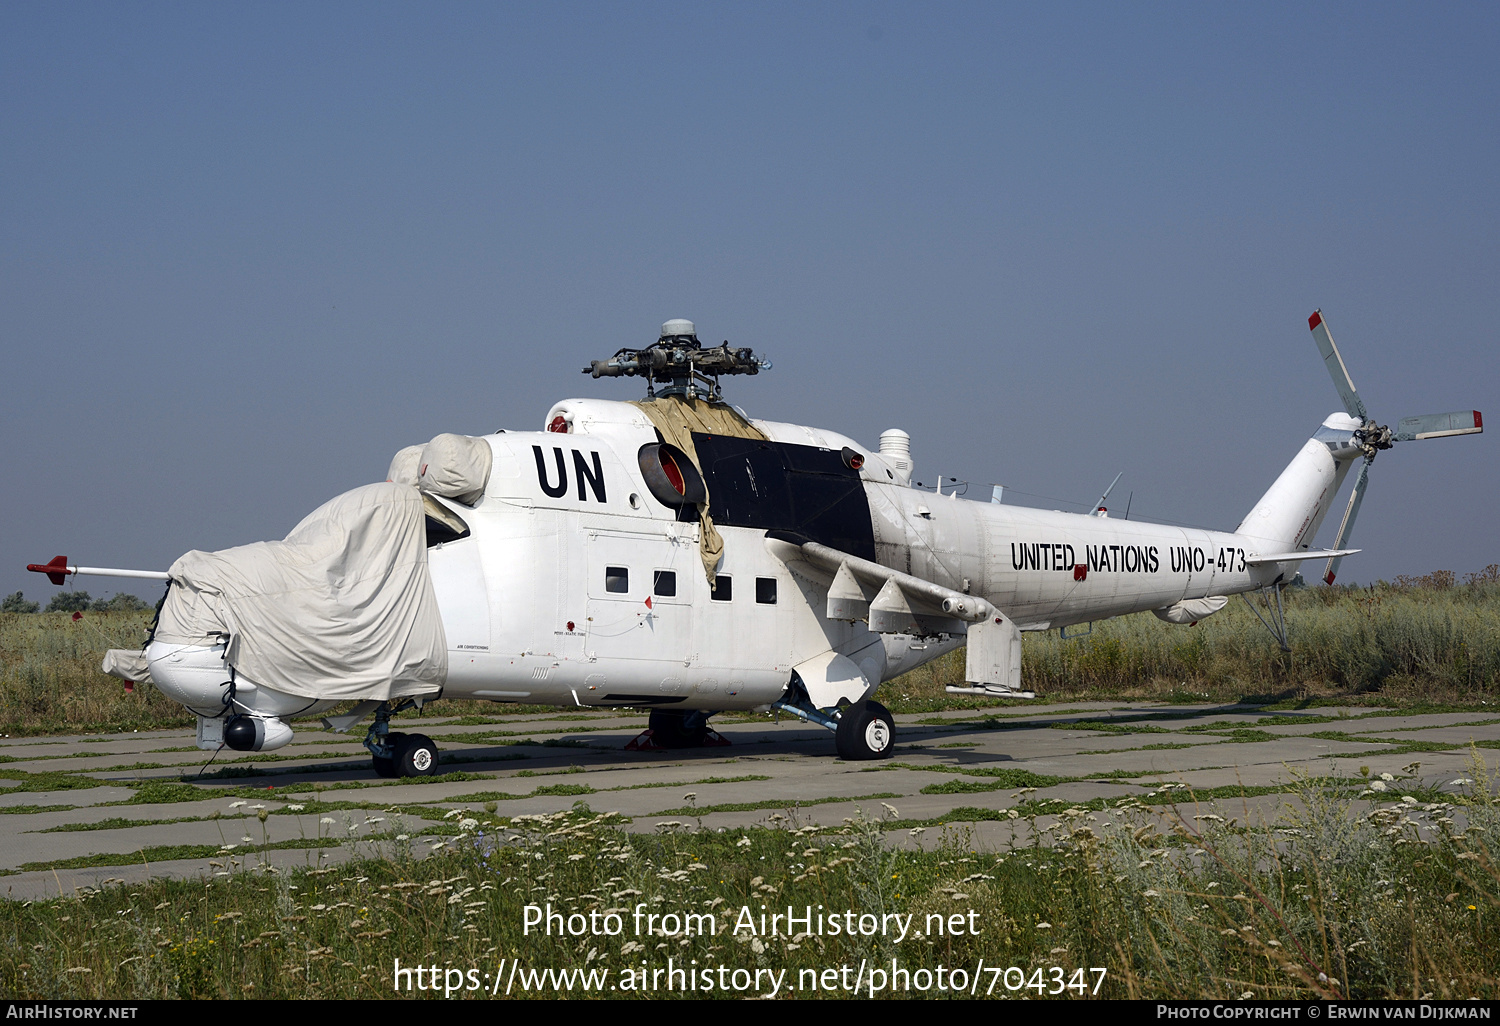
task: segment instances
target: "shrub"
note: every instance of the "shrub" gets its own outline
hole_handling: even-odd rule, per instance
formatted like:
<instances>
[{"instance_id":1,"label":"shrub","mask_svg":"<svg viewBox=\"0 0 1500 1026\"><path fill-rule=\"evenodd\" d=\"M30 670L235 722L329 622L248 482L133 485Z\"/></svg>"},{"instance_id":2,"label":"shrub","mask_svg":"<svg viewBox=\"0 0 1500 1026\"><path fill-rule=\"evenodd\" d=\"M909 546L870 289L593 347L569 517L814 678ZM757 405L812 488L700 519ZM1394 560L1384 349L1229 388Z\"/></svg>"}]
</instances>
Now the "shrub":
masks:
<instances>
[{"instance_id":1,"label":"shrub","mask_svg":"<svg viewBox=\"0 0 1500 1026\"><path fill-rule=\"evenodd\" d=\"M0 604L0 612L29 614L38 612L40 607L38 602L25 601L23 592L18 591L5 597Z\"/></svg>"},{"instance_id":2,"label":"shrub","mask_svg":"<svg viewBox=\"0 0 1500 1026\"><path fill-rule=\"evenodd\" d=\"M75 612L89 609L91 601L89 593L85 591L75 591L65 590L55 595L46 608L45 612Z\"/></svg>"}]
</instances>

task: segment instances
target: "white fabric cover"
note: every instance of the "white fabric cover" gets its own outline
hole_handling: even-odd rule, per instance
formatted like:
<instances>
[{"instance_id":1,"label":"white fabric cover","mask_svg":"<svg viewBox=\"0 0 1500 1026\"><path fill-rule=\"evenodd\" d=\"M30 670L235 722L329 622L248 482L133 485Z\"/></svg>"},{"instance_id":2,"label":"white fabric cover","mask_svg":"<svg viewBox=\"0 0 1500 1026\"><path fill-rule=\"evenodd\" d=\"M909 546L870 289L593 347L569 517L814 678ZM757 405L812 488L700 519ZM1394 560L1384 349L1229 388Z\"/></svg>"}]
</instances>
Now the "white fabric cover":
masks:
<instances>
[{"instance_id":1,"label":"white fabric cover","mask_svg":"<svg viewBox=\"0 0 1500 1026\"><path fill-rule=\"evenodd\" d=\"M1181 625L1193 624L1224 608L1228 600L1225 596L1215 596L1181 601L1170 606L1152 611L1156 616L1166 622Z\"/></svg>"},{"instance_id":2,"label":"white fabric cover","mask_svg":"<svg viewBox=\"0 0 1500 1026\"><path fill-rule=\"evenodd\" d=\"M172 582L155 632L156 641L180 644L204 644L220 632L230 635L226 660L254 684L294 695L323 700L380 700L438 692L447 677L446 638L428 570L422 495L412 487L389 482L361 487L334 498L304 519L283 541L257 543L212 553L193 550L176 560L168 570Z\"/></svg>"},{"instance_id":3,"label":"white fabric cover","mask_svg":"<svg viewBox=\"0 0 1500 1026\"><path fill-rule=\"evenodd\" d=\"M153 683L147 660L144 651L139 649L125 650L109 649L106 653L101 667L104 673L115 676L128 682Z\"/></svg>"},{"instance_id":4,"label":"white fabric cover","mask_svg":"<svg viewBox=\"0 0 1500 1026\"><path fill-rule=\"evenodd\" d=\"M423 447L419 459L417 484L421 490L471 505L482 497L492 469L493 455L489 442L482 438L446 432L435 437Z\"/></svg>"},{"instance_id":5,"label":"white fabric cover","mask_svg":"<svg viewBox=\"0 0 1500 1026\"><path fill-rule=\"evenodd\" d=\"M388 470L387 481L408 486L416 486L418 482L418 474L423 446L413 445L401 449L394 457Z\"/></svg>"}]
</instances>

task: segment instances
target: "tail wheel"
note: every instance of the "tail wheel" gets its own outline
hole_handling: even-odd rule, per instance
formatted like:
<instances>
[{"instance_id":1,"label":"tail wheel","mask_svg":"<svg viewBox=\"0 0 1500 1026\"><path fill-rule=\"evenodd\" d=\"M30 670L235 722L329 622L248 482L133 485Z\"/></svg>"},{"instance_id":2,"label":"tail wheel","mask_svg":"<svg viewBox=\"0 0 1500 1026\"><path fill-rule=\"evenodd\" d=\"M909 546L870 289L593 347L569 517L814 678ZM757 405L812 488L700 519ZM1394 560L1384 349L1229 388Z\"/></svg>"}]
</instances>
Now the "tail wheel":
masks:
<instances>
[{"instance_id":1,"label":"tail wheel","mask_svg":"<svg viewBox=\"0 0 1500 1026\"><path fill-rule=\"evenodd\" d=\"M419 734L405 735L400 744L396 746L393 760L396 776L405 777L428 776L437 774L439 761L437 746L427 736Z\"/></svg>"},{"instance_id":2,"label":"tail wheel","mask_svg":"<svg viewBox=\"0 0 1500 1026\"><path fill-rule=\"evenodd\" d=\"M866 700L844 709L837 726L835 738L838 755L845 760L856 761L874 760L888 758L893 754L895 734L893 718L888 710L877 702Z\"/></svg>"}]
</instances>

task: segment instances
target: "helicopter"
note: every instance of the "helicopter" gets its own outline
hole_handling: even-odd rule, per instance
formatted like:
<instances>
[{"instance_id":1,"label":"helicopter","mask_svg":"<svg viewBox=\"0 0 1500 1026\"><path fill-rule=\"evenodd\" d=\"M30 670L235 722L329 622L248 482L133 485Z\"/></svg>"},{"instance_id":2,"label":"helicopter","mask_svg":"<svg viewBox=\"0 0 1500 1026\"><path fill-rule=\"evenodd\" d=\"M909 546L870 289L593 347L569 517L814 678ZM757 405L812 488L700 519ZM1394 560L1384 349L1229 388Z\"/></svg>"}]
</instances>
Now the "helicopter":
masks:
<instances>
[{"instance_id":1,"label":"helicopter","mask_svg":"<svg viewBox=\"0 0 1500 1026\"><path fill-rule=\"evenodd\" d=\"M644 377L647 395L631 402L576 397L552 405L540 430L444 435L396 454L385 481L340 495L303 520L285 540L183 555L166 572L80 567L63 557L27 567L60 584L71 574L96 574L165 580L168 586L143 649L109 651L104 671L131 681L146 680L196 714L199 748L262 751L282 747L294 736L288 720L355 705L322 721L326 730L347 731L369 719L364 741L379 776L424 776L438 772L438 750L427 736L391 730L393 716L441 696L498 702L649 710L649 728L627 747L665 750L728 743L708 726L710 715L729 710L781 712L829 729L844 760L886 759L895 748L893 716L875 697L878 686L963 645L966 683L949 692L1002 698L1034 698L1021 679L1021 635L1147 611L1172 624L1193 625L1241 594L1284 649L1288 644L1281 594L1305 561L1320 561L1331 585L1344 556L1376 456L1398 442L1482 433L1479 411L1406 417L1394 430L1371 419L1319 311L1308 325L1341 400L1233 532L1110 518L1102 496L1092 513L1073 514L970 499L914 485L911 437L898 427L883 432L875 450L826 429L749 418L724 400L721 379L771 369L752 349L702 345L691 320L668 320L653 344L589 363L591 377ZM1355 463L1361 466L1331 549L1311 547L1332 502Z\"/></svg>"}]
</instances>

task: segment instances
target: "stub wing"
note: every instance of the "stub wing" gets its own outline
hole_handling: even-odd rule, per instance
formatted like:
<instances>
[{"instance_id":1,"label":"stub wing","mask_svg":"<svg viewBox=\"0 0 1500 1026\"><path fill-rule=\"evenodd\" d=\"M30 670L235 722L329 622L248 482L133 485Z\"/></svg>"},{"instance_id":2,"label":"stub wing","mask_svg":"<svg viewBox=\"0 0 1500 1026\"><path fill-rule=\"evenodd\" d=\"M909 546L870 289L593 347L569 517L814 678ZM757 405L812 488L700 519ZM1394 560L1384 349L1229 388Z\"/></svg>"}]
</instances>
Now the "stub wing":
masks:
<instances>
[{"instance_id":1,"label":"stub wing","mask_svg":"<svg viewBox=\"0 0 1500 1026\"><path fill-rule=\"evenodd\" d=\"M1021 663L1021 638L1016 623L983 597L966 594L815 542L793 542L810 563L834 574L828 593L826 616L830 619L849 621L864 620L875 633L930 636L942 633L967 636L966 680L974 686L956 691L1015 697L1033 697L1020 689Z\"/></svg>"},{"instance_id":2,"label":"stub wing","mask_svg":"<svg viewBox=\"0 0 1500 1026\"><path fill-rule=\"evenodd\" d=\"M811 564L836 574L829 592L827 614L828 618L849 621L866 620L875 633L901 633L927 636L943 633L963 633L964 624L978 622L999 615L994 606L985 599L942 586L815 542L798 542L801 553Z\"/></svg>"}]
</instances>

